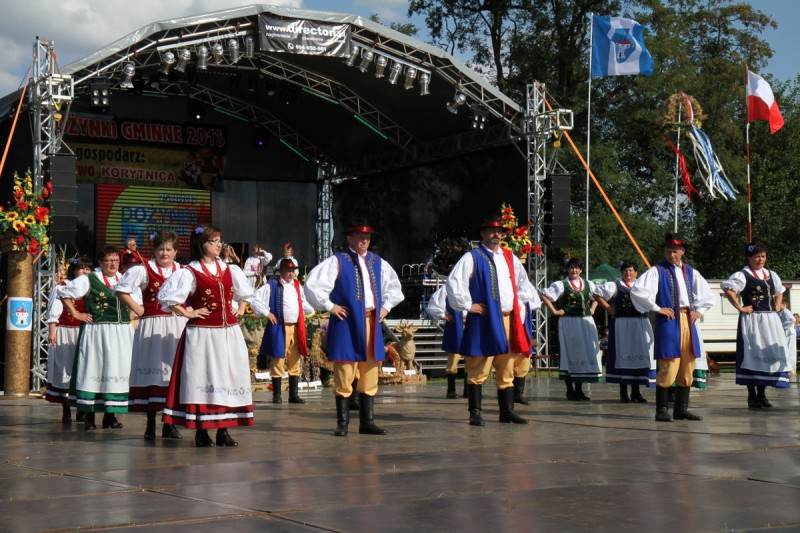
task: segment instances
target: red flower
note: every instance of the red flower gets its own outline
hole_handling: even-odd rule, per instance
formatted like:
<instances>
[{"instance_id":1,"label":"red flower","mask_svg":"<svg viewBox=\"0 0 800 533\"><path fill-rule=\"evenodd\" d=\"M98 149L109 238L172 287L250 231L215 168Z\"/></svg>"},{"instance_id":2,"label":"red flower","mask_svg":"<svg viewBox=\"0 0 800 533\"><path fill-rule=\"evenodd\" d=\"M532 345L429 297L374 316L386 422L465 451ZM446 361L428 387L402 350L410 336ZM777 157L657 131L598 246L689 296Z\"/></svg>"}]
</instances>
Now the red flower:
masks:
<instances>
[{"instance_id":1,"label":"red flower","mask_svg":"<svg viewBox=\"0 0 800 533\"><path fill-rule=\"evenodd\" d=\"M15 202L19 202L21 199L23 194L22 190L17 190L14 195L14 200Z\"/></svg>"},{"instance_id":2,"label":"red flower","mask_svg":"<svg viewBox=\"0 0 800 533\"><path fill-rule=\"evenodd\" d=\"M43 196L38 196L37 199L40 203L44 202L44 200Z\"/></svg>"},{"instance_id":3,"label":"red flower","mask_svg":"<svg viewBox=\"0 0 800 533\"><path fill-rule=\"evenodd\" d=\"M52 192L52 184L51 182L47 182L44 187L44 188L48 193L51 192Z\"/></svg>"},{"instance_id":4,"label":"red flower","mask_svg":"<svg viewBox=\"0 0 800 533\"><path fill-rule=\"evenodd\" d=\"M36 239L32 237L30 240L28 251L31 255L38 253L38 243Z\"/></svg>"},{"instance_id":5,"label":"red flower","mask_svg":"<svg viewBox=\"0 0 800 533\"><path fill-rule=\"evenodd\" d=\"M49 213L49 209L45 207L40 207L35 210L34 215L37 220L37 221L42 222L44 221Z\"/></svg>"},{"instance_id":6,"label":"red flower","mask_svg":"<svg viewBox=\"0 0 800 533\"><path fill-rule=\"evenodd\" d=\"M0 207L0 212L4 212L5 211L5 207L1 206Z\"/></svg>"},{"instance_id":7,"label":"red flower","mask_svg":"<svg viewBox=\"0 0 800 533\"><path fill-rule=\"evenodd\" d=\"M25 211L28 210L29 207L27 203L23 202L18 202L16 208L21 211Z\"/></svg>"},{"instance_id":8,"label":"red flower","mask_svg":"<svg viewBox=\"0 0 800 533\"><path fill-rule=\"evenodd\" d=\"M20 245L24 243L25 239L26 238L22 235L18 235L14 238L14 242L16 245Z\"/></svg>"},{"instance_id":9,"label":"red flower","mask_svg":"<svg viewBox=\"0 0 800 533\"><path fill-rule=\"evenodd\" d=\"M542 250L539 244L535 244L534 246L534 250L537 256L538 254L539 256L543 254Z\"/></svg>"}]
</instances>

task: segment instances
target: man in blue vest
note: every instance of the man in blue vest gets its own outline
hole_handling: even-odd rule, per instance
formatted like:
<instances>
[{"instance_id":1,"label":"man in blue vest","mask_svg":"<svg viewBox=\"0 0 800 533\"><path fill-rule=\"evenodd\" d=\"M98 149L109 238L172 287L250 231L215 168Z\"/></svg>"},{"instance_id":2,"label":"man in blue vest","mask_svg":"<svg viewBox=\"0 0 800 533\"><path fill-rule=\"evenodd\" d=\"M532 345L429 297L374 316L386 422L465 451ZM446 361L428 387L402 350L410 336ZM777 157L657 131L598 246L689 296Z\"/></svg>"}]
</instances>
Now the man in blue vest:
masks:
<instances>
[{"instance_id":1,"label":"man in blue vest","mask_svg":"<svg viewBox=\"0 0 800 533\"><path fill-rule=\"evenodd\" d=\"M448 302L457 313L466 312L467 316L463 330L460 354L465 357L470 425L481 426L485 424L481 414L482 385L489 375L491 367L495 368L498 399L501 423L527 424L527 420L514 413L514 367L516 354L530 355L530 333L524 326L524 305L534 299L534 289L522 264L510 251L499 246L504 231L499 216L485 217L480 227L481 245L465 254L452 269L446 285Z\"/></svg>"},{"instance_id":2,"label":"man in blue vest","mask_svg":"<svg viewBox=\"0 0 800 533\"><path fill-rule=\"evenodd\" d=\"M387 316L391 309L404 299L396 272L388 263L369 250L373 229L360 218L347 225L346 232L347 249L333 255L315 267L308 275L305 288L307 300L318 311L330 313L327 335L327 356L334 364L334 379L337 419L336 436L347 436L349 421L349 399L353 392L353 382L357 370L360 375L357 386L360 399L360 420L359 433L384 435L388 432L374 423L374 397L377 393L379 367L385 356L380 322Z\"/></svg>"},{"instance_id":3,"label":"man in blue vest","mask_svg":"<svg viewBox=\"0 0 800 533\"><path fill-rule=\"evenodd\" d=\"M646 313L651 311L655 312L654 345L654 355L657 361L656 421L669 422L675 420L703 420L688 410L689 396L696 359L704 356L698 321L714 304L715 298L702 275L682 260L687 245L679 234L667 233L662 246L664 260L653 266L637 280L630 292L632 303L639 312ZM673 383L677 384L673 416L668 413L668 395Z\"/></svg>"}]
</instances>

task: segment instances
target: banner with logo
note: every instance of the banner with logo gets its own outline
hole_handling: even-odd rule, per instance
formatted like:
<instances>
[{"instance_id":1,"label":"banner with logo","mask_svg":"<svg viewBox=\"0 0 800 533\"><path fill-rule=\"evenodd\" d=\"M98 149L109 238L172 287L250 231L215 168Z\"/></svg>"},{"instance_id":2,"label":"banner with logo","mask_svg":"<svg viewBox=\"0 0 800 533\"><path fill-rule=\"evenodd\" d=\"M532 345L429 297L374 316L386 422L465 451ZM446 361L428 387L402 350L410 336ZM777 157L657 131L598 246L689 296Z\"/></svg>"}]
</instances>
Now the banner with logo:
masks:
<instances>
[{"instance_id":1,"label":"banner with logo","mask_svg":"<svg viewBox=\"0 0 800 533\"><path fill-rule=\"evenodd\" d=\"M70 117L65 129L65 138L77 157L77 181L82 183L136 185L222 191L227 139L227 130L225 126L176 123L162 123L98 115L75 114Z\"/></svg>"},{"instance_id":2,"label":"banner with logo","mask_svg":"<svg viewBox=\"0 0 800 533\"><path fill-rule=\"evenodd\" d=\"M175 231L179 235L178 258L187 262L190 255L189 240L194 229L211 223L211 193L207 191L128 186L106 185L97 185L96 216L95 224L97 249L109 244L124 248L126 241L132 237L136 239L139 251L145 259L153 256L153 248L150 238L159 230L166 229Z\"/></svg>"},{"instance_id":3,"label":"banner with logo","mask_svg":"<svg viewBox=\"0 0 800 533\"><path fill-rule=\"evenodd\" d=\"M351 53L351 29L349 24L335 24L306 20L280 18L264 15L259 15L260 50L268 52L285 52L309 55L319 55L339 57L349 57Z\"/></svg>"},{"instance_id":4,"label":"banner with logo","mask_svg":"<svg viewBox=\"0 0 800 533\"><path fill-rule=\"evenodd\" d=\"M6 326L7 331L32 331L32 315L33 305L32 298L20 297L8 297L7 321Z\"/></svg>"}]
</instances>

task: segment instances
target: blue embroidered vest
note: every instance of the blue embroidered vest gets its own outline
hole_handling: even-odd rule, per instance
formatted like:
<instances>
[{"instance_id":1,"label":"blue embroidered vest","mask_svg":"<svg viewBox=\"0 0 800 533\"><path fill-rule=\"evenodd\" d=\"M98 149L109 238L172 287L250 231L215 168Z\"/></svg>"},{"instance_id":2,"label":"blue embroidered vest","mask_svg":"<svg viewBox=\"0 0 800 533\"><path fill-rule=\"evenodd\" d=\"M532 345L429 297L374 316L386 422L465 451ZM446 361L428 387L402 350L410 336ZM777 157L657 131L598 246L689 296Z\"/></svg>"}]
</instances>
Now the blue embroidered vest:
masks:
<instances>
[{"instance_id":1,"label":"blue embroidered vest","mask_svg":"<svg viewBox=\"0 0 800 533\"><path fill-rule=\"evenodd\" d=\"M468 313L464 327L461 345L460 354L466 356L493 356L509 353L508 339L505 332L498 288L496 267L491 256L482 246L475 250L471 250L474 266L474 271L469 284L469 288L473 303L485 304L487 310L486 314L480 315L473 313Z\"/></svg>"},{"instance_id":2,"label":"blue embroidered vest","mask_svg":"<svg viewBox=\"0 0 800 533\"><path fill-rule=\"evenodd\" d=\"M331 315L327 336L327 358L332 361L358 362L367 360L367 343L365 317L364 285L356 254L349 250L334 254L338 261L339 273L330 296L332 303L348 308L348 318L343 321ZM370 278L375 303L374 330L375 361L383 361L385 356L383 337L380 322L380 311L382 306L381 285L381 258L375 254L368 252L365 261Z\"/></svg>"},{"instance_id":3,"label":"blue embroidered vest","mask_svg":"<svg viewBox=\"0 0 800 533\"><path fill-rule=\"evenodd\" d=\"M272 324L269 320L267 322L259 352L260 357L267 356L279 358L285 358L286 344L283 311L283 296L284 290L283 285L277 280L270 280L270 297L269 304L270 312L274 314L278 320L278 324Z\"/></svg>"},{"instance_id":4,"label":"blue embroidered vest","mask_svg":"<svg viewBox=\"0 0 800 533\"><path fill-rule=\"evenodd\" d=\"M680 313L676 268L666 260L656 265L659 275L656 303L660 308L672 308L675 314L675 319L669 320L666 316L655 313L654 344L654 354L656 359L665 358L677 358L681 357L680 334L680 322L679 317ZM680 272L681 276L685 271L685 284L687 288L690 310L693 303L693 295L692 291L694 275L694 269L689 265L684 263L684 270ZM690 317L689 321L691 332L693 351L696 358L702 356L697 331Z\"/></svg>"},{"instance_id":5,"label":"blue embroidered vest","mask_svg":"<svg viewBox=\"0 0 800 533\"><path fill-rule=\"evenodd\" d=\"M746 281L745 287L740 294L744 306L752 306L755 312L772 312L776 311L775 300L775 286L771 276L765 280L761 280L755 277L746 270L743 271Z\"/></svg>"},{"instance_id":6,"label":"blue embroidered vest","mask_svg":"<svg viewBox=\"0 0 800 533\"><path fill-rule=\"evenodd\" d=\"M453 318L453 322L445 322L443 330L442 346L442 350L449 353L460 353L464 327L462 314L453 310L447 302L446 307L446 313L450 314Z\"/></svg>"}]
</instances>

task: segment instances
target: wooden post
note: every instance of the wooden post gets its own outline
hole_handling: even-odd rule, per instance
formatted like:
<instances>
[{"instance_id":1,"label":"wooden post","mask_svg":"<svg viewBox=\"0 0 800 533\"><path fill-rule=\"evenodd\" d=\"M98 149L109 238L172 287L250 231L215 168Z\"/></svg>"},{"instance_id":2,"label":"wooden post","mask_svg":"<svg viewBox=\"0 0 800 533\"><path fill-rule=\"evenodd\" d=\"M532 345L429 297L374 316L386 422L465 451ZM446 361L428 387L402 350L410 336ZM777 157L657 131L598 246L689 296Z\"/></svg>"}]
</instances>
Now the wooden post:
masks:
<instances>
[{"instance_id":1,"label":"wooden post","mask_svg":"<svg viewBox=\"0 0 800 533\"><path fill-rule=\"evenodd\" d=\"M30 374L31 366L30 362L32 342L32 331L15 331L7 328L5 348L5 368L4 391L5 396L28 396L30 392ZM33 267L32 256L26 251L9 251L5 253L8 258L8 315L10 319L15 318L11 315L16 311L11 308L12 297L32 298L33 292Z\"/></svg>"}]
</instances>

